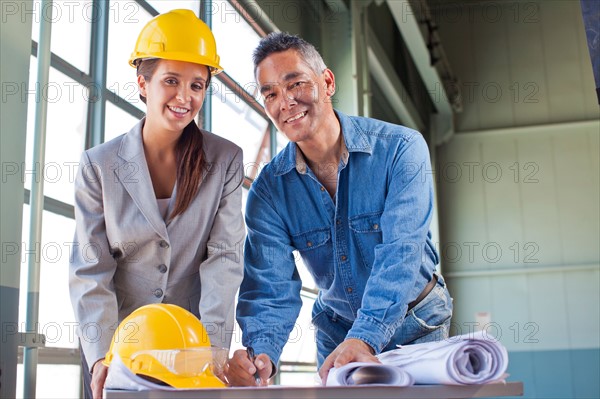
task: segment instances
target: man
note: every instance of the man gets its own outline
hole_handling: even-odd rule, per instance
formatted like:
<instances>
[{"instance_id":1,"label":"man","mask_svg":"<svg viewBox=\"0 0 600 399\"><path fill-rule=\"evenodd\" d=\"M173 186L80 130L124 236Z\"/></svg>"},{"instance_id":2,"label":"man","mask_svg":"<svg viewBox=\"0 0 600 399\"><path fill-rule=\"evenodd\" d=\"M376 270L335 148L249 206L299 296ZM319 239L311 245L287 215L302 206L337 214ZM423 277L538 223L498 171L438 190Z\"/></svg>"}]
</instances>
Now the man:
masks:
<instances>
[{"instance_id":1,"label":"man","mask_svg":"<svg viewBox=\"0 0 600 399\"><path fill-rule=\"evenodd\" d=\"M367 118L351 117L334 110L330 100L335 91L335 78L314 47L301 38L284 33L273 33L263 39L254 53L255 76L264 99L266 112L275 125L291 142L267 165L251 187L247 201L246 220L248 233L245 246L245 275L240 290L237 318L243 332L243 344L254 351L236 351L229 364L228 377L231 385L265 385L274 372L278 359L299 313L301 283L292 252L297 249L320 289L313 310L313 323L316 328L319 373L324 383L330 369L353 361L377 362L376 354L406 344L447 338L452 310L452 301L443 279L435 270L438 259L429 230L433 209L433 193L428 148L422 136L411 129Z\"/></svg>"}]
</instances>

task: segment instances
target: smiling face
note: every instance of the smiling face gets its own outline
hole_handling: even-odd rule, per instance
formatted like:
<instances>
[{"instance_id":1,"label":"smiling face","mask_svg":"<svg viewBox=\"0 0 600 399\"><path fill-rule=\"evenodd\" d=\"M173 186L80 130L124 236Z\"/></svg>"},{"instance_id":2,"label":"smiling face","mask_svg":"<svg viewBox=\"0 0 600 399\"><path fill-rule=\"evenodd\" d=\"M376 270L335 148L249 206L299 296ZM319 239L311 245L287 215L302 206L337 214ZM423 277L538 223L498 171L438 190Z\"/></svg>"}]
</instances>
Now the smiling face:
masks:
<instances>
[{"instance_id":1,"label":"smiling face","mask_svg":"<svg viewBox=\"0 0 600 399\"><path fill-rule=\"evenodd\" d=\"M286 51L274 53L265 58L256 68L256 78L265 101L265 107L266 113L279 130L285 134L290 141L299 142L318 137L320 128L327 126L330 119L335 117L330 99L335 89L335 82L333 73L328 69L318 74L305 62L297 51L293 50Z\"/></svg>"},{"instance_id":2,"label":"smiling face","mask_svg":"<svg viewBox=\"0 0 600 399\"><path fill-rule=\"evenodd\" d=\"M159 130L180 133L195 117L199 111L205 98L209 72L207 66L187 62L168 60L159 60L155 69L150 79L142 75L137 76L140 93L146 100L147 109L146 126Z\"/></svg>"}]
</instances>

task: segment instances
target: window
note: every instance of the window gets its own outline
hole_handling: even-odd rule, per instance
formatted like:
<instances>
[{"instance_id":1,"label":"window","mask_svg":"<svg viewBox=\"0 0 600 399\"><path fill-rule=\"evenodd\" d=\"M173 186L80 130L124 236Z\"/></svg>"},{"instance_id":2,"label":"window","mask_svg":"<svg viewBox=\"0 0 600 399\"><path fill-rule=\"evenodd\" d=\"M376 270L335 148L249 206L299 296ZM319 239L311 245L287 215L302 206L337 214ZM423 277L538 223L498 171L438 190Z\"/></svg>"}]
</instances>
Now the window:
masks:
<instances>
[{"instance_id":1,"label":"window","mask_svg":"<svg viewBox=\"0 0 600 399\"><path fill-rule=\"evenodd\" d=\"M36 332L46 335L46 346L38 351L37 381L36 390L38 397L51 398L75 398L80 396L80 369L78 353L74 350L78 345L68 287L68 263L75 225L72 208L74 200L73 185L78 162L85 143L89 101L89 78L91 27L93 4L91 0L73 2L55 2L50 5L35 0L32 5L32 45L37 48L41 20L52 22L51 45L52 59L48 84L36 88L37 58L32 55L30 64L29 91L25 99L28 105L26 160L23 168L26 192L28 198L34 180L43 182L45 201L42 217L42 234L40 242L35 245L40 260L39 315ZM29 257L34 256L29 242L30 220L29 198L24 205L19 311L19 330L25 332L27 290ZM46 133L43 174L39 176L32 175L35 114L36 106L43 101L47 102ZM22 397L26 377L23 373L23 365L19 364L17 368L17 397Z\"/></svg>"},{"instance_id":2,"label":"window","mask_svg":"<svg viewBox=\"0 0 600 399\"><path fill-rule=\"evenodd\" d=\"M80 366L76 365L56 364L43 364L40 362L37 368L37 376L36 397L43 399L55 399L80 398L80 386L79 381L81 378ZM17 371L17 398L22 398L22 392L20 392L18 387L22 387L24 383L23 366L19 363Z\"/></svg>"},{"instance_id":3,"label":"window","mask_svg":"<svg viewBox=\"0 0 600 399\"><path fill-rule=\"evenodd\" d=\"M39 246L40 266L40 288L38 332L46 336L46 343L43 354L38 354L36 397L45 398L79 398L81 369L77 352L67 352L67 356L61 356L53 349L75 349L78 345L68 287L68 261L73 241L73 235L75 223L72 217L67 217L48 211L43 211L42 238ZM27 299L27 268L30 255L25 251L32 250L28 246L30 207L26 204L23 211L22 260L22 270L19 302L24 305L19 308L19 331L25 331L26 310L25 305ZM17 398L23 398L23 364L17 366ZM46 357L53 363L59 362L58 357L71 364L43 364ZM61 385L55 382L61 380Z\"/></svg>"},{"instance_id":4,"label":"window","mask_svg":"<svg viewBox=\"0 0 600 399\"><path fill-rule=\"evenodd\" d=\"M111 18L109 19L108 38L107 79L106 85L108 89L124 100L145 112L145 104L139 99L136 79L136 70L127 63L134 48L137 37L142 27L151 19L152 15L143 9L138 3L131 1L112 1L110 2Z\"/></svg>"},{"instance_id":5,"label":"window","mask_svg":"<svg viewBox=\"0 0 600 399\"><path fill-rule=\"evenodd\" d=\"M253 73L252 52L256 47L260 41L260 37L249 25L229 2L224 0L213 0L211 12L212 14L212 29L217 43L217 47L221 60L221 65L227 74L233 78L237 83L250 93L254 94L255 81Z\"/></svg>"},{"instance_id":6,"label":"window","mask_svg":"<svg viewBox=\"0 0 600 399\"><path fill-rule=\"evenodd\" d=\"M256 112L246 103L232 92L224 84L213 85L212 118L212 132L226 138L240 146L244 151L243 161L245 168L245 175L251 178L255 178L264 159L270 160L270 154L265 154L263 150L268 149L270 135L268 121Z\"/></svg>"},{"instance_id":7,"label":"window","mask_svg":"<svg viewBox=\"0 0 600 399\"><path fill-rule=\"evenodd\" d=\"M43 3L39 0L34 0L32 5L33 9L32 30L32 39L36 42L39 38L39 28L41 19L52 22L51 47L52 52L83 72L89 73L91 22L93 18L93 4L91 0L68 1L61 2Z\"/></svg>"},{"instance_id":8,"label":"window","mask_svg":"<svg viewBox=\"0 0 600 399\"><path fill-rule=\"evenodd\" d=\"M73 204L73 189L74 177L81 152L84 147L85 132L87 119L87 103L89 99L88 89L79 83L74 81L54 68L50 69L48 85L40 90L41 97L38 99L33 91L36 83L37 59L32 56L29 85L31 92L27 99L28 103L27 154L25 173L25 187L31 190L33 162L33 144L35 117L35 106L38 101L48 100L46 135L45 164L43 177L36 177L43 180L45 195L68 204Z\"/></svg>"},{"instance_id":9,"label":"window","mask_svg":"<svg viewBox=\"0 0 600 399\"><path fill-rule=\"evenodd\" d=\"M139 120L107 100L106 103L105 125L104 134L104 142L108 141L129 131Z\"/></svg>"},{"instance_id":10,"label":"window","mask_svg":"<svg viewBox=\"0 0 600 399\"><path fill-rule=\"evenodd\" d=\"M69 348L74 348L78 346L77 338L74 334L73 315L67 284L68 280L68 261L72 247L75 224L74 219L47 211L43 211L42 239L40 246L41 269L40 282L39 333L46 335L46 347ZM30 208L27 204L24 208L23 221L23 240L25 250L32 249L27 247L29 231L29 218ZM21 278L20 297L20 302L25 303L27 295L27 273L23 273ZM24 327L26 316L25 307L21 306L19 314L20 324ZM29 261L29 257L34 255L23 252L22 259L25 264Z\"/></svg>"},{"instance_id":11,"label":"window","mask_svg":"<svg viewBox=\"0 0 600 399\"><path fill-rule=\"evenodd\" d=\"M200 1L196 0L146 0L158 13L164 13L174 9L189 9L194 11L198 16L199 6Z\"/></svg>"}]
</instances>

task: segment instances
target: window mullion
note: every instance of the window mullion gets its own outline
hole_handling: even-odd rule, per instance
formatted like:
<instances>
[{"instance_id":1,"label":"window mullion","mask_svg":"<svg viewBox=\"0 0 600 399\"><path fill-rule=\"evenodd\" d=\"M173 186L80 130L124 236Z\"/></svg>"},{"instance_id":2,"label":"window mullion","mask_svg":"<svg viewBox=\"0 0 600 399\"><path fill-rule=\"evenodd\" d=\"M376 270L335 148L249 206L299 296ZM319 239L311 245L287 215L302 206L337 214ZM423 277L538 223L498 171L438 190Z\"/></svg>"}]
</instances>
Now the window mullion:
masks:
<instances>
[{"instance_id":1,"label":"window mullion","mask_svg":"<svg viewBox=\"0 0 600 399\"><path fill-rule=\"evenodd\" d=\"M104 135L105 107L105 98L103 94L106 85L107 69L108 45L108 32L109 12L110 2L103 0L94 0L93 15L92 19L91 46L90 72L92 84L89 88L91 92L89 96L88 113L88 119L85 148L90 148L103 142Z\"/></svg>"}]
</instances>

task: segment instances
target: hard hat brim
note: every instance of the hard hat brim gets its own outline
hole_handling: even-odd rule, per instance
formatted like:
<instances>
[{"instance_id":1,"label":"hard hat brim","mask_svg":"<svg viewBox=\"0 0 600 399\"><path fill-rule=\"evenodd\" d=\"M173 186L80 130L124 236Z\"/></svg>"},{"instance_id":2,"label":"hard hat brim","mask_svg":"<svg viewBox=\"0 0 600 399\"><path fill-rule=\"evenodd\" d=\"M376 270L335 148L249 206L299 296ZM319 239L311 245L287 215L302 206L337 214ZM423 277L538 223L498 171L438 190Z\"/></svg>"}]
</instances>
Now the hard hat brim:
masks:
<instances>
[{"instance_id":1,"label":"hard hat brim","mask_svg":"<svg viewBox=\"0 0 600 399\"><path fill-rule=\"evenodd\" d=\"M214 62L207 58L199 56L192 57L188 54L182 53L175 53L171 52L167 54L155 53L151 55L136 53L132 55L129 61L129 65L135 68L142 60L153 59L161 59L179 61L188 62L209 67L213 76L222 72L223 68L219 64Z\"/></svg>"}]
</instances>

